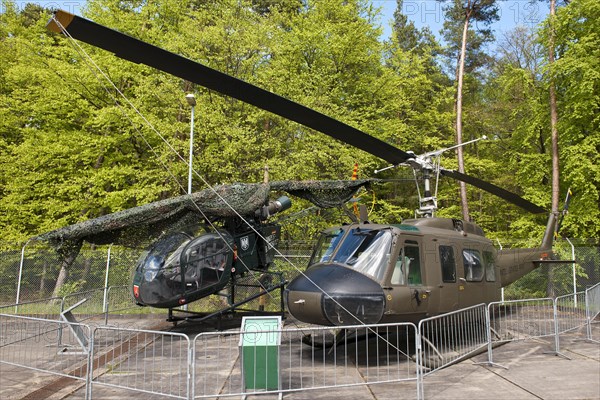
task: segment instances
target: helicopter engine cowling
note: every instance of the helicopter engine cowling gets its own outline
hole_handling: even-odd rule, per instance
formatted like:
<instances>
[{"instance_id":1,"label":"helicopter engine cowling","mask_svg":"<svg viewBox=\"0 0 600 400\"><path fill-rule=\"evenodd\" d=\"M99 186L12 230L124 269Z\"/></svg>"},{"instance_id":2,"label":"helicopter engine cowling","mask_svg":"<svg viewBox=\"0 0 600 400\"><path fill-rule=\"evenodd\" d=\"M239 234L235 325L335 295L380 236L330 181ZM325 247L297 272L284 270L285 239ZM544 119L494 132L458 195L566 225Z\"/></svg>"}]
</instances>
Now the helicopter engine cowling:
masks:
<instances>
[{"instance_id":1,"label":"helicopter engine cowling","mask_svg":"<svg viewBox=\"0 0 600 400\"><path fill-rule=\"evenodd\" d=\"M373 324L381 321L385 308L385 296L380 284L363 274L345 266L336 263L314 264L301 275L292 280L286 289L285 296L289 312L300 321L323 325L344 325Z\"/></svg>"}]
</instances>

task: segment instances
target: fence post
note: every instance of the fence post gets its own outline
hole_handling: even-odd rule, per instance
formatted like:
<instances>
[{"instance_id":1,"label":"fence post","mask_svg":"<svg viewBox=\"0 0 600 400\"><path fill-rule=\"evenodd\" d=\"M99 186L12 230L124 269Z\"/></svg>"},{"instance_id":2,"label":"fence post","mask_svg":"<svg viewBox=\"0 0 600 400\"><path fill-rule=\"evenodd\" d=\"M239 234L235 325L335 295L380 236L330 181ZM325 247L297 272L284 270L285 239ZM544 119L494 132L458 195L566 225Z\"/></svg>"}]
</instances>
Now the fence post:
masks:
<instances>
[{"instance_id":1,"label":"fence post","mask_svg":"<svg viewBox=\"0 0 600 400\"><path fill-rule=\"evenodd\" d=\"M94 359L93 352L94 354L94 346L95 328L93 329L90 327L88 332L90 337L88 345L88 350L87 369L85 389L85 400L92 400L92 384L94 369L93 361Z\"/></svg>"},{"instance_id":2,"label":"fence post","mask_svg":"<svg viewBox=\"0 0 600 400\"><path fill-rule=\"evenodd\" d=\"M507 367L493 362L493 342L492 337L491 318L491 314L490 310L493 305L498 303L492 302L487 305L486 310L486 328L487 342L488 362L475 363L478 364L484 364L488 366L497 367L507 369L509 368Z\"/></svg>"},{"instance_id":3,"label":"fence post","mask_svg":"<svg viewBox=\"0 0 600 400\"><path fill-rule=\"evenodd\" d=\"M105 274L104 291L103 306L103 310L108 316L108 284L109 272L111 257L111 249L113 244L110 244L108 248L107 255L107 260Z\"/></svg>"},{"instance_id":4,"label":"fence post","mask_svg":"<svg viewBox=\"0 0 600 400\"><path fill-rule=\"evenodd\" d=\"M577 307L577 294L576 296L577 290L576 272L575 253L575 248L573 244L569 239L570 238L566 238L567 242L570 244L572 253L571 252L573 262L572 264L572 268L573 290L574 304L575 310Z\"/></svg>"},{"instance_id":5,"label":"fence post","mask_svg":"<svg viewBox=\"0 0 600 400\"><path fill-rule=\"evenodd\" d=\"M555 336L555 354L559 354L560 350L559 324L558 317L558 312L557 297L553 298L553 312Z\"/></svg>"},{"instance_id":6,"label":"fence post","mask_svg":"<svg viewBox=\"0 0 600 400\"><path fill-rule=\"evenodd\" d=\"M555 352L545 352L547 353L551 353L557 356L560 356L566 359L571 359L565 355L560 352L560 331L558 315L558 310L557 299L556 296L553 300L553 316L554 320L555 340Z\"/></svg>"},{"instance_id":7,"label":"fence post","mask_svg":"<svg viewBox=\"0 0 600 400\"><path fill-rule=\"evenodd\" d=\"M105 318L105 325L108 325L109 313L110 309L109 311L108 303L110 300L110 289L113 287L108 287L107 289L105 286L105 295L104 300L105 308L104 312Z\"/></svg>"},{"instance_id":8,"label":"fence post","mask_svg":"<svg viewBox=\"0 0 600 400\"><path fill-rule=\"evenodd\" d=\"M188 340L188 353L187 378L188 376L187 383L187 400L193 400L195 397L195 342L196 344L195 338L192 340Z\"/></svg>"},{"instance_id":9,"label":"fence post","mask_svg":"<svg viewBox=\"0 0 600 400\"><path fill-rule=\"evenodd\" d=\"M21 251L21 255L19 269L17 285L17 289L15 305L15 314L19 313L18 312L18 306L20 299L20 294L22 275L24 263L24 254L26 246L27 246L31 239L29 239L23 246Z\"/></svg>"},{"instance_id":10,"label":"fence post","mask_svg":"<svg viewBox=\"0 0 600 400\"><path fill-rule=\"evenodd\" d=\"M421 330L421 324L420 322L416 331L415 340L415 350L416 348L415 357L416 364L417 386L417 400L420 400L424 398L424 387L422 367L421 352L422 347Z\"/></svg>"},{"instance_id":11,"label":"fence post","mask_svg":"<svg viewBox=\"0 0 600 400\"><path fill-rule=\"evenodd\" d=\"M492 352L493 350L491 332L491 316L490 309L491 303L487 305L486 312L486 329L488 344L488 365L492 365L493 364L492 357L493 359Z\"/></svg>"}]
</instances>

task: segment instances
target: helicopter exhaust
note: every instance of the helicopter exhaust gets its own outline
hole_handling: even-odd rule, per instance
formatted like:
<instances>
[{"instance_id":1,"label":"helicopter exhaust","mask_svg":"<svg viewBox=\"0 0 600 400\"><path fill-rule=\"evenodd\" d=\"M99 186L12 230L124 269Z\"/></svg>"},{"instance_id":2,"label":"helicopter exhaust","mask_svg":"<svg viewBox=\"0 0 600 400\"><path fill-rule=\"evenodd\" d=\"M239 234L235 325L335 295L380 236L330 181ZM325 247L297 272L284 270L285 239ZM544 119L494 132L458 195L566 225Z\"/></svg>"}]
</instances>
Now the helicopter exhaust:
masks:
<instances>
[{"instance_id":1,"label":"helicopter exhaust","mask_svg":"<svg viewBox=\"0 0 600 400\"><path fill-rule=\"evenodd\" d=\"M291 207L292 203L289 197L285 196L280 196L277 200L271 201L266 205L262 207L256 211L255 216L262 221L267 220L271 216L275 214L286 210Z\"/></svg>"}]
</instances>

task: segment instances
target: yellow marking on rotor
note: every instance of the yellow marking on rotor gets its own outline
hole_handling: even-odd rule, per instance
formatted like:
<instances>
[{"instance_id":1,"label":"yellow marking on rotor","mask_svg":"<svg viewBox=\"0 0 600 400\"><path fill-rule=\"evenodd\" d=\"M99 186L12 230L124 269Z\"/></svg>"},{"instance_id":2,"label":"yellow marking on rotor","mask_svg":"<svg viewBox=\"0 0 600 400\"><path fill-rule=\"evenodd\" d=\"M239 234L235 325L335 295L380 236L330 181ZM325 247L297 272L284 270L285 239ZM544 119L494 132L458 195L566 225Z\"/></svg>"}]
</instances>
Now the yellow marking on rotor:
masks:
<instances>
[{"instance_id":1,"label":"yellow marking on rotor","mask_svg":"<svg viewBox=\"0 0 600 400\"><path fill-rule=\"evenodd\" d=\"M52 19L48 23L46 28L56 33L61 33L62 31L61 26L58 25L56 21L58 21L62 26L65 30L73 20L75 15L58 9L55 13Z\"/></svg>"}]
</instances>

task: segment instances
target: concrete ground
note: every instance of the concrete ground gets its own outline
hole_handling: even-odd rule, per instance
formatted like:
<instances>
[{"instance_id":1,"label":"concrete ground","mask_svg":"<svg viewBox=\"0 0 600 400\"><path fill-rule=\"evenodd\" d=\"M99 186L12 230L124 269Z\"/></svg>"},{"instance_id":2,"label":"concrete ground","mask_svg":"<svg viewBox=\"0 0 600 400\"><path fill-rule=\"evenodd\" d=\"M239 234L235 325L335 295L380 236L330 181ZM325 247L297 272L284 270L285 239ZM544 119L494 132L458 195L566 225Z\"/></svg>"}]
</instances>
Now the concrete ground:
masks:
<instances>
[{"instance_id":1,"label":"concrete ground","mask_svg":"<svg viewBox=\"0 0 600 400\"><path fill-rule=\"evenodd\" d=\"M580 333L561 335L561 355L546 353L554 350L554 343L546 340L531 340L509 343L493 350L493 362L499 366L487 366L488 357L487 352L424 377L424 398L434 400L500 400L504 399L517 400L544 399L569 400L600 399L600 344L581 340L586 337ZM414 383L402 382L403 383L382 384L330 390L319 390L302 393L285 394L283 398L296 400L323 399L378 400L417 399ZM248 399L259 399L276 398L275 396L248 396ZM600 326L596 324L594 337L600 337Z\"/></svg>"},{"instance_id":2,"label":"concrete ground","mask_svg":"<svg viewBox=\"0 0 600 400\"><path fill-rule=\"evenodd\" d=\"M508 343L493 350L493 365L487 365L488 355L484 353L424 377L424 399L450 399L472 400L481 399L600 399L600 344L585 341L585 330L573 333L561 335L560 354L546 353L554 350L553 338L528 340ZM40 372L11 365L0 364L0 399L85 399L84 382L68 378L53 376ZM407 382L356 386L323 390L298 391L284 394L285 399L303 400L314 399L380 400L389 399L417 399L415 381ZM100 385L93 385L93 399L157 399L166 397ZM277 395L249 395L248 399L264 400L277 398ZM600 324L594 324L593 338L600 338ZM151 326L140 327L139 321L135 321L138 329L147 329ZM355 374L360 378L363 372L358 367ZM132 321L121 321L125 326ZM156 324L155 320L148 325ZM234 373L232 368L229 373Z\"/></svg>"}]
</instances>

